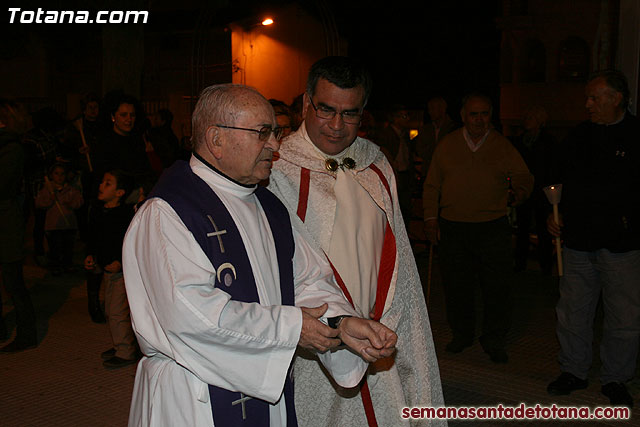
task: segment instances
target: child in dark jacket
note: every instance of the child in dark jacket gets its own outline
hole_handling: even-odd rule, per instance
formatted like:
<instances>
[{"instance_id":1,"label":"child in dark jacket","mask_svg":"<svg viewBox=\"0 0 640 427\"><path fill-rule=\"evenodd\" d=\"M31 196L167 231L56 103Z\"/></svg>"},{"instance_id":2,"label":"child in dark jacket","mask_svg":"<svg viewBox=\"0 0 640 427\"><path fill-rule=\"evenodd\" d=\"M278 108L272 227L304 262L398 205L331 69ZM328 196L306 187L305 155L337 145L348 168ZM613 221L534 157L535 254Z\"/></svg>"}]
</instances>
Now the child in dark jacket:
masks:
<instances>
[{"instance_id":1,"label":"child in dark jacket","mask_svg":"<svg viewBox=\"0 0 640 427\"><path fill-rule=\"evenodd\" d=\"M99 297L99 289L102 283L105 290L105 311L114 347L102 353L103 365L108 369L116 369L136 362L138 351L132 326L122 270L122 245L125 234L133 215L133 207L124 203L133 186L132 177L119 170L112 170L104 175L98 194L98 203L90 207L88 219L88 240L85 267L87 271L87 287L89 302L89 311L93 321L99 323L105 322L100 310Z\"/></svg>"},{"instance_id":2,"label":"child in dark jacket","mask_svg":"<svg viewBox=\"0 0 640 427\"><path fill-rule=\"evenodd\" d=\"M42 209L46 209L46 213L44 229L49 247L49 257L52 274L56 275L66 271L70 271L72 267L72 259L76 233L78 226L74 210L79 208L83 203L82 195L80 190L67 182L67 167L61 163L56 163L52 167L43 187L39 191L35 200L35 207Z\"/></svg>"}]
</instances>

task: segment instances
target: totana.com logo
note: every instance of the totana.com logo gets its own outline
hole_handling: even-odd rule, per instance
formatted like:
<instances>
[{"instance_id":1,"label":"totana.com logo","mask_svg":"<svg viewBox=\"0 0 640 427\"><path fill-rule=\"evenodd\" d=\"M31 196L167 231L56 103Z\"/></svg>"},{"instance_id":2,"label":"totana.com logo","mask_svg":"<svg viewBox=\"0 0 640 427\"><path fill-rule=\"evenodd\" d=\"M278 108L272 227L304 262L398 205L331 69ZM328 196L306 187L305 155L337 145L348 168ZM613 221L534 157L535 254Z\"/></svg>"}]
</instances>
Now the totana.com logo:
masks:
<instances>
[{"instance_id":1,"label":"totana.com logo","mask_svg":"<svg viewBox=\"0 0 640 427\"><path fill-rule=\"evenodd\" d=\"M36 10L23 10L20 8L7 8L10 14L9 23L34 24L90 24L94 23L103 24L136 23L147 23L149 13L146 11L99 11L95 13L95 18L90 11L68 11L46 10L39 8Z\"/></svg>"}]
</instances>

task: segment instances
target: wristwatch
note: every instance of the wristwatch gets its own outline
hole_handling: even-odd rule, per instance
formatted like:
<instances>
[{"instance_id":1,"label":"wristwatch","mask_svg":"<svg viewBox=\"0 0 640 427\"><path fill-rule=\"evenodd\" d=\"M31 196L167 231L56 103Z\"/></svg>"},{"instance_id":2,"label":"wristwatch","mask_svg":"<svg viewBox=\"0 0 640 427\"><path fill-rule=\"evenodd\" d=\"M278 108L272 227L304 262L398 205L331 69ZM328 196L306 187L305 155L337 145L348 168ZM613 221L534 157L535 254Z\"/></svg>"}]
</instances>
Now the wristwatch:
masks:
<instances>
[{"instance_id":1,"label":"wristwatch","mask_svg":"<svg viewBox=\"0 0 640 427\"><path fill-rule=\"evenodd\" d=\"M338 329L338 328L340 324L343 320L344 318L353 317L349 315L341 315L335 317L327 318L327 322L328 326L334 329Z\"/></svg>"}]
</instances>

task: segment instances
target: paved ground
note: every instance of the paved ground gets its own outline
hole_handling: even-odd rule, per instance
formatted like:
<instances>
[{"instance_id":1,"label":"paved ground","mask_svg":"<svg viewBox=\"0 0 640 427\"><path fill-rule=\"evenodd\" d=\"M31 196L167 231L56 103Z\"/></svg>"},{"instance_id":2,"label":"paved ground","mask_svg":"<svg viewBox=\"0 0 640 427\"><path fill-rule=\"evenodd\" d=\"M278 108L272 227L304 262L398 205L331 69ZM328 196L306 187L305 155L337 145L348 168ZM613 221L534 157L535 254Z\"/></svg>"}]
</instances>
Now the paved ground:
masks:
<instances>
[{"instance_id":1,"label":"paved ground","mask_svg":"<svg viewBox=\"0 0 640 427\"><path fill-rule=\"evenodd\" d=\"M61 277L53 277L45 270L36 266L30 256L26 259L25 274L35 303L39 326L39 346L35 349L12 355L0 355L0 426L126 426L135 370L134 365L115 371L107 371L101 366L100 352L111 346L106 325L92 324L86 310L86 293L81 272ZM558 375L556 356L558 348L554 333L554 306L557 296L557 279L541 276L534 263L530 262L530 270L518 275L514 288L514 326L509 338L509 363L503 366L491 363L478 344L458 355L447 354L443 349L451 337L444 316L444 305L437 265L435 261L429 305L431 320L447 405L518 405L521 401L528 404L594 406L604 405L608 402L599 392L597 355L588 389L560 398L547 395L546 384ZM425 249L417 246L417 258L422 273L426 273L427 255ZM585 425L640 425L640 420L599 424L592 422L574 423ZM5 312L9 325L13 327L14 319L11 304L6 303ZM640 383L632 382L629 387L636 400L640 399ZM451 422L451 425L495 425L501 423ZM527 425L568 425L560 422L534 422Z\"/></svg>"},{"instance_id":2,"label":"paved ground","mask_svg":"<svg viewBox=\"0 0 640 427\"><path fill-rule=\"evenodd\" d=\"M508 339L509 364L498 365L491 362L477 341L473 347L455 355L445 352L444 348L451 338L446 322L442 290L436 262L434 262L434 274L429 305L430 317L440 367L446 406L484 406L500 404L516 406L523 402L530 406L537 404L549 406L553 404L560 406L603 406L608 404L608 399L600 394L598 350L594 352L594 365L589 374L589 388L561 397L547 395L546 387L559 373L557 361L558 345L555 336L555 304L557 300L557 277L542 276L535 263L530 261L530 270L517 274L514 286L514 323ZM574 423L585 425L640 425L640 419L623 422L619 421L603 423L588 422ZM640 383L634 381L627 385L635 399L640 398ZM422 271L426 276L427 253L417 253L417 259ZM544 422L544 425L567 425L567 422ZM508 424L495 422L482 422L483 426ZM450 422L450 425L470 425L469 422ZM599 343L594 343L594 349L599 349ZM596 340L601 332L596 329ZM543 424L539 420L532 425Z\"/></svg>"}]
</instances>

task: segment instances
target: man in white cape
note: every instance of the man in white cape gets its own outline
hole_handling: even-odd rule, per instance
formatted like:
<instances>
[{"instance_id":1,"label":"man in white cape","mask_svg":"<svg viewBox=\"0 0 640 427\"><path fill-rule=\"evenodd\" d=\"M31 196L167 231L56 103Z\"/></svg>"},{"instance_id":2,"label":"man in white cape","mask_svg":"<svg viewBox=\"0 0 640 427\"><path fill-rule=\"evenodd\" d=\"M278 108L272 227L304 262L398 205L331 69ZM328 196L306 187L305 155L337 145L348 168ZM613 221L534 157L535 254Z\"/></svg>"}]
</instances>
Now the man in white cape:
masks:
<instances>
[{"instance_id":1,"label":"man in white cape","mask_svg":"<svg viewBox=\"0 0 640 427\"><path fill-rule=\"evenodd\" d=\"M396 334L380 323L358 318L333 280L330 267L292 230L286 209L268 190L255 184L269 176L273 152L278 149L280 134L272 107L257 91L240 85L216 85L203 90L193 115L194 154L188 163L180 162L168 169L132 221L123 245L123 267L133 326L144 357L138 365L129 420L129 426L296 426L290 368L297 345L317 352L336 381L347 388L359 383L368 362L387 357L395 351ZM348 348L338 349L342 341Z\"/></svg>"},{"instance_id":2,"label":"man in white cape","mask_svg":"<svg viewBox=\"0 0 640 427\"><path fill-rule=\"evenodd\" d=\"M391 166L377 145L356 136L363 110L371 90L371 81L367 71L357 61L342 57L329 57L316 62L310 71L303 103L303 122L299 130L283 141L268 187L283 201L290 213L294 227L316 250L324 252L331 263L339 284L360 316L379 320L398 334L397 354L370 366L367 378L355 389L346 390L327 375L315 355L301 351L295 362L296 381L295 390L299 424L306 426L396 426L410 423L402 415L402 408L417 406L444 406L438 366L424 297L415 261L399 208L396 184ZM420 420L417 424L447 425L445 420Z\"/></svg>"}]
</instances>

